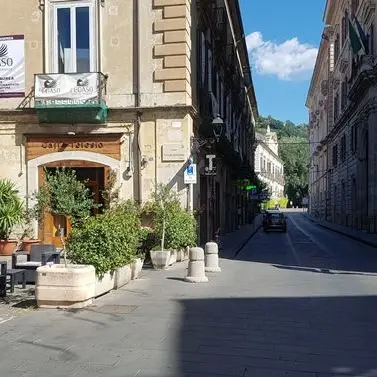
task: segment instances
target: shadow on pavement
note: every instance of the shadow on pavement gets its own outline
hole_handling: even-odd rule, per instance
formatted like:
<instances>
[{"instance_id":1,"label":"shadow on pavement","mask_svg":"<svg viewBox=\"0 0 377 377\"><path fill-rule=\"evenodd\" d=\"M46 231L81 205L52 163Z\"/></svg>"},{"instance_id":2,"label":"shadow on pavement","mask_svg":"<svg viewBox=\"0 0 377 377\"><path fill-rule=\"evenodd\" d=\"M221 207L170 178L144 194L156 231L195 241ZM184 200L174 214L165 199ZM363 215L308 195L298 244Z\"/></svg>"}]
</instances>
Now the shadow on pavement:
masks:
<instances>
[{"instance_id":1,"label":"shadow on pavement","mask_svg":"<svg viewBox=\"0 0 377 377\"><path fill-rule=\"evenodd\" d=\"M375 315L377 307L377 296L361 297L325 297L209 299L180 300L182 313L180 334L177 340L177 350L179 358L179 377L301 377L359 376L377 377L377 371L377 327L369 325L375 323Z\"/></svg>"}]
</instances>

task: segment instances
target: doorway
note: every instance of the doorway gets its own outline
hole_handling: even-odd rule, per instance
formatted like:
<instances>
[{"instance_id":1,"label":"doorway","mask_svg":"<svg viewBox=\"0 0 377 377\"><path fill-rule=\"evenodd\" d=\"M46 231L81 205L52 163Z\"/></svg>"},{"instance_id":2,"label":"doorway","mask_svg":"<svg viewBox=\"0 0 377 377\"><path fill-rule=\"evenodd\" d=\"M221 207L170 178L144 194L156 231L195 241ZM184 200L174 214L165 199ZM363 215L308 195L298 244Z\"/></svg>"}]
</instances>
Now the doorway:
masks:
<instances>
[{"instance_id":1,"label":"doorway","mask_svg":"<svg viewBox=\"0 0 377 377\"><path fill-rule=\"evenodd\" d=\"M45 177L45 170L53 173L58 168L69 168L75 171L78 180L82 181L90 190L95 204L99 205L99 208L93 208L91 215L93 216L102 212L104 201L102 196L102 192L105 188L106 184L106 178L108 174L108 168L99 164L93 163L74 161L67 161L63 162L54 163L39 167L39 182L42 187ZM44 244L53 244L59 248L63 247L60 236L60 231L62 233L64 241L69 235L71 230L71 224L65 217L60 215L56 216L50 214L46 214L43 222L39 231L39 237Z\"/></svg>"}]
</instances>

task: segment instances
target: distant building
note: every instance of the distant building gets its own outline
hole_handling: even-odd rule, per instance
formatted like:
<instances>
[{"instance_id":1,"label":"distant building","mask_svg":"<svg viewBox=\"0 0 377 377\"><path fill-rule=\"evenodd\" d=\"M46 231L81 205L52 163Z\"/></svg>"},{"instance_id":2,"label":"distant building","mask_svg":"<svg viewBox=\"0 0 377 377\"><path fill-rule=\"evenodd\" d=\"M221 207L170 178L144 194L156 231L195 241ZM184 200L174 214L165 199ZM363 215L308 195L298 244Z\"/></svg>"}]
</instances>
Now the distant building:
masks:
<instances>
[{"instance_id":1,"label":"distant building","mask_svg":"<svg viewBox=\"0 0 377 377\"><path fill-rule=\"evenodd\" d=\"M255 168L255 172L261 181L267 184L271 194L271 199L275 199L284 197L284 171L283 162L279 156L277 134L271 131L268 125L266 136L256 132Z\"/></svg>"},{"instance_id":2,"label":"distant building","mask_svg":"<svg viewBox=\"0 0 377 377\"><path fill-rule=\"evenodd\" d=\"M309 185L310 202L309 209L313 215L341 225L371 232L377 232L377 163L377 140L376 136L377 106L375 81L377 77L376 40L376 0L366 1L339 2L334 0L327 0L324 17L325 26L316 62L306 104L310 111L309 122L309 135L311 146Z\"/></svg>"}]
</instances>

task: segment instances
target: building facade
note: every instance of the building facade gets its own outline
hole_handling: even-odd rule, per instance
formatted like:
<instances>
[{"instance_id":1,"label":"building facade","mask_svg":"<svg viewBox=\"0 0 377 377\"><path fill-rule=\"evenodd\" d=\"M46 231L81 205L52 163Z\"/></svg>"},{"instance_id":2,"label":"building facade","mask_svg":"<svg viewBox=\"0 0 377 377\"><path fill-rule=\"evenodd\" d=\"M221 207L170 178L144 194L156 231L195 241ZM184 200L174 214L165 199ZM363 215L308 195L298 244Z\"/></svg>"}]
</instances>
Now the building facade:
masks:
<instances>
[{"instance_id":1,"label":"building facade","mask_svg":"<svg viewBox=\"0 0 377 377\"><path fill-rule=\"evenodd\" d=\"M336 223L365 231L376 232L377 200L376 188L377 184L377 135L375 127L377 119L377 109L375 81L377 77L376 42L375 26L376 22L376 1L353 0L340 2L333 0L328 0L324 16L325 27L307 100L307 105L310 110L309 136L311 145L310 190L310 211L315 215Z\"/></svg>"},{"instance_id":2,"label":"building facade","mask_svg":"<svg viewBox=\"0 0 377 377\"><path fill-rule=\"evenodd\" d=\"M228 194L231 205L228 213L234 212L243 195L230 184L237 175L252 174L253 158L251 148L254 138L254 120L257 115L257 108L243 33L238 1L134 0L119 2L115 0L20 0L8 7L0 16L3 27L0 42L0 178L8 178L16 182L29 207L33 204L30 197L44 181L44 170L62 166L74 168L79 176L87 180L97 201L101 203L101 191L107 187L111 175L115 175L121 198L130 198L142 203L148 201L156 183L166 184L178 191L185 206L199 210L202 240L212 237L215 228L231 229L234 225L220 204ZM64 218L50 218L37 233L43 242L59 244L58 227L68 228ZM214 136L208 134L213 119L218 115L224 120L224 132L218 143L207 149L207 144L196 147L203 137ZM190 187L184 184L184 170L191 155L198 165L198 183ZM207 176L205 171L208 153L216 154L217 176Z\"/></svg>"},{"instance_id":3,"label":"building facade","mask_svg":"<svg viewBox=\"0 0 377 377\"><path fill-rule=\"evenodd\" d=\"M254 164L255 172L260 180L267 185L269 191L272 199L284 198L284 166L282 161L279 156L278 141L276 132L271 132L269 125L265 136L256 132L256 140L255 159Z\"/></svg>"}]
</instances>

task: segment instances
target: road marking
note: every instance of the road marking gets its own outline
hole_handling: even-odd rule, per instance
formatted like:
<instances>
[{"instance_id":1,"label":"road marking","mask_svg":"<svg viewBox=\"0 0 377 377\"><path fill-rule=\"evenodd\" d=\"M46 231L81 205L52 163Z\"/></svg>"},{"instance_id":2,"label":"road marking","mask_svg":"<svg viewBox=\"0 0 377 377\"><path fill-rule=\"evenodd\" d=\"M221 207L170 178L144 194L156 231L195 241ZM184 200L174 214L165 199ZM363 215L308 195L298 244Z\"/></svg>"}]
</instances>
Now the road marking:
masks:
<instances>
[{"instance_id":1,"label":"road marking","mask_svg":"<svg viewBox=\"0 0 377 377\"><path fill-rule=\"evenodd\" d=\"M329 257L333 257L333 255L329 252L328 251L325 245L313 238L311 234L306 231L300 226L297 224L296 219L295 221L291 215L289 218L298 229L304 234L315 244Z\"/></svg>"},{"instance_id":2,"label":"road marking","mask_svg":"<svg viewBox=\"0 0 377 377\"><path fill-rule=\"evenodd\" d=\"M0 325L9 321L13 319L14 318L16 317L12 316L10 317L5 319L1 318L0 319Z\"/></svg>"},{"instance_id":3,"label":"road marking","mask_svg":"<svg viewBox=\"0 0 377 377\"><path fill-rule=\"evenodd\" d=\"M293 243L291 238L290 237L288 232L286 232L285 235L289 246L290 246L292 253L294 256L299 266L301 266L302 265L296 249Z\"/></svg>"}]
</instances>

